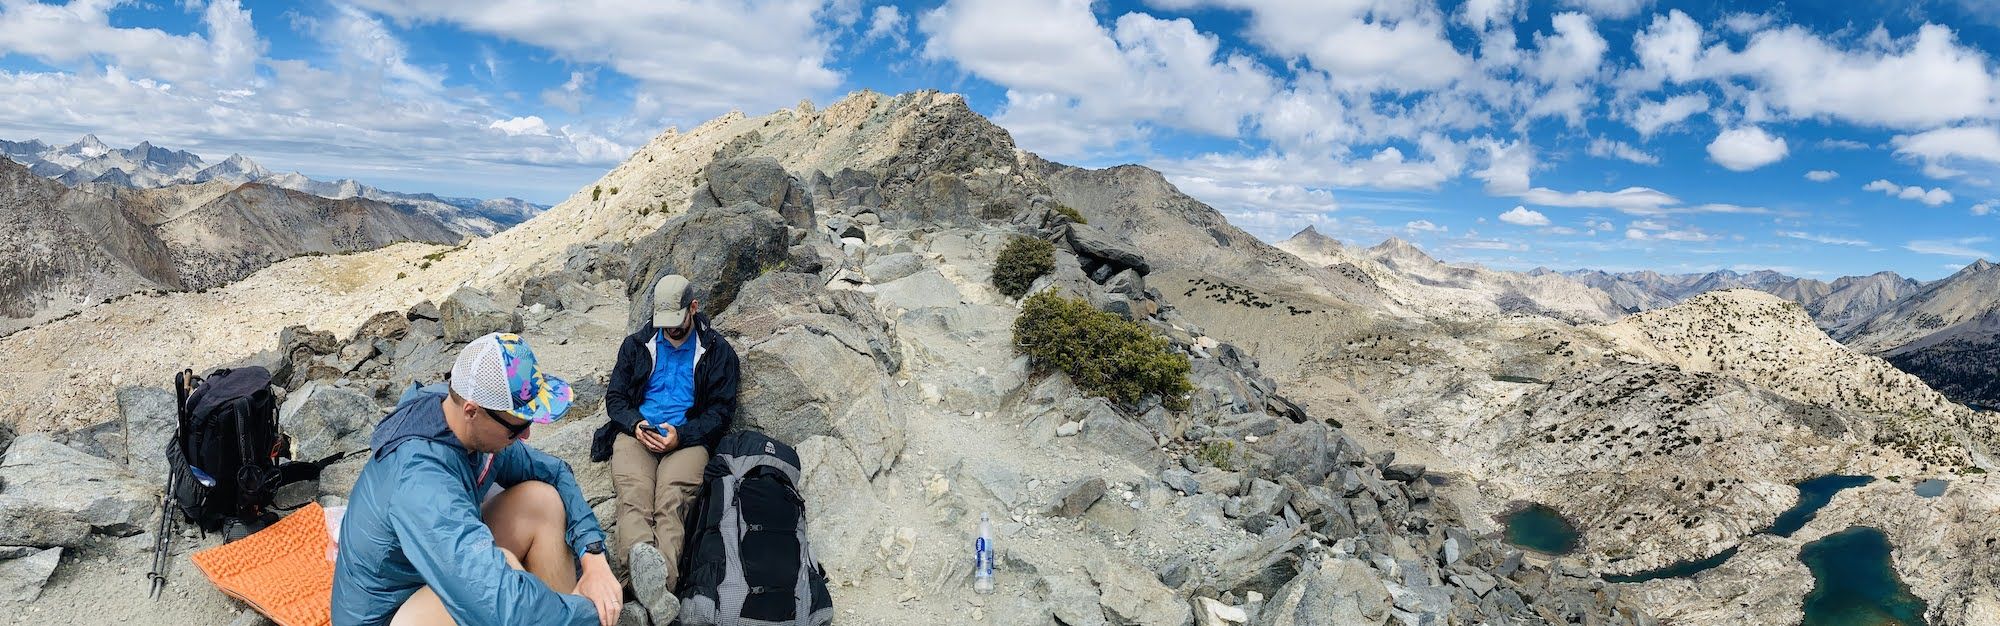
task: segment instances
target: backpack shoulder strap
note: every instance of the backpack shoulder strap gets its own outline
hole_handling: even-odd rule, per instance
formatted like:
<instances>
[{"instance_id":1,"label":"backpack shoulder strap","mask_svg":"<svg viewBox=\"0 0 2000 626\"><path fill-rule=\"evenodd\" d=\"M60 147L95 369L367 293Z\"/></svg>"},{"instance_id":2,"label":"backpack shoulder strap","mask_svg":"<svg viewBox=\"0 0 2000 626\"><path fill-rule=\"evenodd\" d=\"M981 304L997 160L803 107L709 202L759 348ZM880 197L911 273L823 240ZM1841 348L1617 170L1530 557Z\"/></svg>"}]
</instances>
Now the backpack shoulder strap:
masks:
<instances>
[{"instance_id":1,"label":"backpack shoulder strap","mask_svg":"<svg viewBox=\"0 0 2000 626\"><path fill-rule=\"evenodd\" d=\"M730 475L740 480L747 476L749 472L761 466L777 470L783 474L794 489L800 484L801 472L799 468L787 460L772 454L739 455L724 453L719 456L729 469Z\"/></svg>"},{"instance_id":2,"label":"backpack shoulder strap","mask_svg":"<svg viewBox=\"0 0 2000 626\"><path fill-rule=\"evenodd\" d=\"M801 504L796 530L796 539L799 546L799 557L800 565L793 590L794 596L794 622L806 626L810 626L817 623L813 615L813 572L817 565L810 547L803 505Z\"/></svg>"},{"instance_id":3,"label":"backpack shoulder strap","mask_svg":"<svg viewBox=\"0 0 2000 626\"><path fill-rule=\"evenodd\" d=\"M202 381L191 369L185 369L174 376L177 428L174 438L184 458L190 454L192 416L190 412L189 400L193 391ZM186 461L192 465L192 460Z\"/></svg>"},{"instance_id":4,"label":"backpack shoulder strap","mask_svg":"<svg viewBox=\"0 0 2000 626\"><path fill-rule=\"evenodd\" d=\"M257 458L253 450L249 438L247 419L252 408L250 397L244 396L231 400L234 415L235 427L241 462L247 465Z\"/></svg>"}]
</instances>

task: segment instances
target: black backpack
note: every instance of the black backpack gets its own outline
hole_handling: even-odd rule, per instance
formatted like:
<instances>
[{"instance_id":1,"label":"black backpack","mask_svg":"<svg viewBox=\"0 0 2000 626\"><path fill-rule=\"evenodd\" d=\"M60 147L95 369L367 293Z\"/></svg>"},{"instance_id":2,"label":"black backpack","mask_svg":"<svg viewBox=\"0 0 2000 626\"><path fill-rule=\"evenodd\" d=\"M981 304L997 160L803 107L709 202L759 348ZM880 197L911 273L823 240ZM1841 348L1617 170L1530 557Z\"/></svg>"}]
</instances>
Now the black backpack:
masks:
<instances>
[{"instance_id":1,"label":"black backpack","mask_svg":"<svg viewBox=\"0 0 2000 626\"><path fill-rule=\"evenodd\" d=\"M275 396L271 390L272 375L264 367L253 366L231 369L218 369L205 378L197 377L188 369L175 375L178 428L168 447L169 486L174 502L185 518L208 532L220 529L232 519L253 531L277 519L272 503L279 485L297 480L317 478L316 464L289 462L290 439L281 432Z\"/></svg>"},{"instance_id":2,"label":"black backpack","mask_svg":"<svg viewBox=\"0 0 2000 626\"><path fill-rule=\"evenodd\" d=\"M680 623L686 626L782 625L817 626L831 624L833 611L824 570L812 555L807 538L804 502L798 490L800 461L794 449L759 432L732 433L721 440L704 470L704 488L698 504L692 509L682 564Z\"/></svg>"}]
</instances>

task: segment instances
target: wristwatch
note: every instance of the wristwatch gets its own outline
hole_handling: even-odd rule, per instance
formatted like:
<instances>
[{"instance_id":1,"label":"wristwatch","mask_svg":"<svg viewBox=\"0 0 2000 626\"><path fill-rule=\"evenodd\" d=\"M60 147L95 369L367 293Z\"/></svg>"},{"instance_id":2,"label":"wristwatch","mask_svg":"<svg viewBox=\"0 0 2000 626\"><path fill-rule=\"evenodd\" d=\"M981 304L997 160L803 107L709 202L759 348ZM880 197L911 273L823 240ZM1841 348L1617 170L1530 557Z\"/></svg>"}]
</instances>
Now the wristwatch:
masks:
<instances>
[{"instance_id":1,"label":"wristwatch","mask_svg":"<svg viewBox=\"0 0 2000 626\"><path fill-rule=\"evenodd\" d=\"M605 554L605 547L603 541L595 541L584 546L584 552L588 554Z\"/></svg>"}]
</instances>

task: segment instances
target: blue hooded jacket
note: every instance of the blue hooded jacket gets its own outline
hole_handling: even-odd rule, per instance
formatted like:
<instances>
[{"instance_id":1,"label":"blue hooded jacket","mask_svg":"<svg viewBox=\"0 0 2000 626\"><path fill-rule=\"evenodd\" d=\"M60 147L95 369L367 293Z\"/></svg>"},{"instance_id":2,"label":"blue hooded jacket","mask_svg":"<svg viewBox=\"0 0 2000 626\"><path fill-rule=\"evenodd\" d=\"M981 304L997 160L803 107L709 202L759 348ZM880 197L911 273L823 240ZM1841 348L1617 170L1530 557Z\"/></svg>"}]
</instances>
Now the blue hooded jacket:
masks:
<instances>
[{"instance_id":1,"label":"blue hooded jacket","mask_svg":"<svg viewBox=\"0 0 2000 626\"><path fill-rule=\"evenodd\" d=\"M337 626L387 624L405 601L427 583L459 624L599 624L596 607L586 598L552 590L530 573L510 568L481 516L481 499L493 484L505 488L526 481L542 481L557 488L566 512L565 540L580 557L583 547L606 538L567 463L518 441L492 456L491 467L482 481L479 473L487 455L470 452L448 431L440 406L446 395L442 384L408 391L393 413L379 424L370 444L375 449L353 489L341 524L332 595L332 622Z\"/></svg>"}]
</instances>

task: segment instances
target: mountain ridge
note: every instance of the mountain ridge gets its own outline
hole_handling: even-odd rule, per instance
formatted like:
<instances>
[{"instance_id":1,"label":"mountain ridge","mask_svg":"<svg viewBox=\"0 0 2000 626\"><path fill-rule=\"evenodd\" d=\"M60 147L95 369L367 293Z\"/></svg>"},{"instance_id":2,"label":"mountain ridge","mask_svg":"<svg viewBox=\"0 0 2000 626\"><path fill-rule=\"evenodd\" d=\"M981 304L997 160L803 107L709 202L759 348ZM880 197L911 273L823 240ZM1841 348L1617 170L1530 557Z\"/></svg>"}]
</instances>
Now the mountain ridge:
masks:
<instances>
[{"instance_id":1,"label":"mountain ridge","mask_svg":"<svg viewBox=\"0 0 2000 626\"><path fill-rule=\"evenodd\" d=\"M65 146L52 146L37 140L19 142L0 140L0 155L22 164L39 175L51 177L71 187L104 186L151 188L218 181L271 184L336 200L361 197L424 212L459 230L484 237L517 224L548 208L516 198L447 198L428 193L407 193L383 190L348 178L330 182L313 179L299 172L273 173L239 152L211 165L198 155L182 150L169 150L144 141L127 150L110 147L90 134Z\"/></svg>"},{"instance_id":2,"label":"mountain ridge","mask_svg":"<svg viewBox=\"0 0 2000 626\"><path fill-rule=\"evenodd\" d=\"M807 491L832 569L853 577L837 591L843 604L910 623L939 623L966 613L957 560L925 547L964 541L974 511L993 509L1019 589L975 609L1075 624L1127 620L1139 607L1174 611L1258 596L1270 598L1256 624L1321 617L1331 623L1386 623L1405 615L1441 623L1651 623L1646 615L1729 615L1717 623L1791 623L1810 584L1793 543L1747 546L1723 585L1610 585L1596 574L1702 555L1736 540L1797 497L1789 480L1849 468L1924 476L1921 464L1867 436L1872 417L1783 398L1774 367L1861 372L1837 344L1812 343L1814 359L1777 359L1770 348L1726 355L1727 374L1695 367L1719 332L1654 346L1649 316L1621 327L1510 310L1499 292L1426 284L1364 253L1326 248L1343 262L1319 265L1250 236L1146 167L1075 168L1029 154L957 96L929 91L893 96L860 92L817 111L808 104L753 118L733 112L686 131L667 130L589 186L516 228L453 249L406 243L352 256L290 258L207 293L142 294L0 339L0 351L22 366L5 418L33 429L80 428L116 419L112 389L193 362L278 358L322 382L376 369L348 384L362 394L391 392L369 327L408 326L393 368L432 366L449 350L417 339L436 327L432 303L466 288L491 290L497 312L520 315L552 362L573 363L601 385L611 344L623 335L665 238L706 215L786 223L804 235L759 242L751 279L720 323L744 352L746 418L793 433L810 468ZM1054 241L1056 270L1037 287L1069 290L1147 329L1190 358L1193 412L1125 409L1078 397L1061 376L1033 379L1007 342L1019 305L987 283L997 249L1024 234ZM1891 525L1904 578L1954 626L1975 622L1945 595L1990 603L1993 573L1965 559L1937 564L1941 544L1980 546L1992 485L1939 471L1955 479L1928 539ZM1507 506L1547 499L1599 534L1577 556L1550 559L1493 543ZM1728 324L1734 309L1785 309L1776 296L1713 297L1718 313L1660 312L1705 327ZM1754 317L1788 341L1825 340L1801 309ZM1445 265L1434 282L1529 284L1526 278ZM589 424L536 440L566 454L587 447ZM1100 496L1076 518L1049 511L1078 485ZM1823 517L1868 523L1900 509L1856 510L1843 499ZM1660 509L1655 519L1620 520L1644 505ZM1738 589L1768 588L1753 607ZM1074 208L1089 224L1071 223L1056 207ZM1343 613L1312 613L1335 597ZM1182 612L1158 623L1192 623Z\"/></svg>"}]
</instances>

